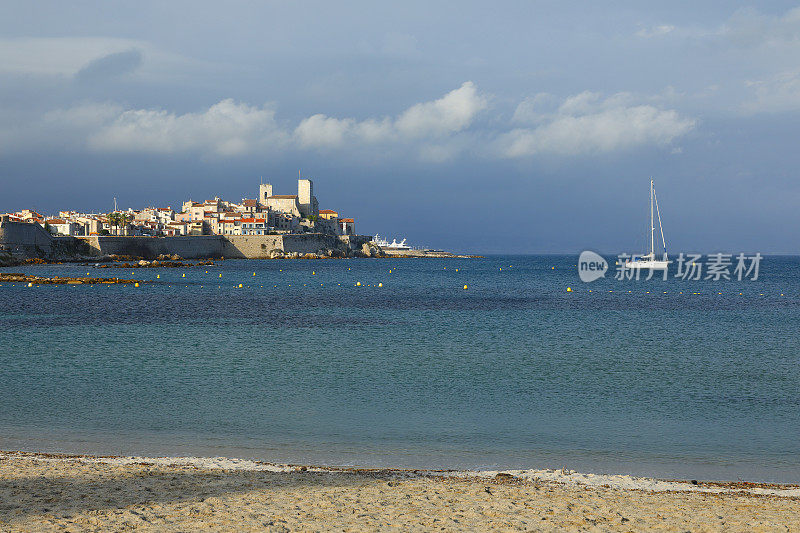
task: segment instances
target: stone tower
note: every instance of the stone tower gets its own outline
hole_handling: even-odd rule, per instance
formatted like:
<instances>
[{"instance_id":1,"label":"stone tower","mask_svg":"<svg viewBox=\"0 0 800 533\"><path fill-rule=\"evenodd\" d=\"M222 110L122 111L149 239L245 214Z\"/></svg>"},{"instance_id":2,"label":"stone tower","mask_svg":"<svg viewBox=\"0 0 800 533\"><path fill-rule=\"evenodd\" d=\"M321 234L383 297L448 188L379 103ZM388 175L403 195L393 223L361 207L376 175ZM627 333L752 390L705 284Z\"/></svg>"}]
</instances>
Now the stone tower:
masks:
<instances>
[{"instance_id":1,"label":"stone tower","mask_svg":"<svg viewBox=\"0 0 800 533\"><path fill-rule=\"evenodd\" d=\"M313 193L313 181L308 179L298 179L298 202L301 213L305 216L314 215L319 215L318 203Z\"/></svg>"},{"instance_id":2,"label":"stone tower","mask_svg":"<svg viewBox=\"0 0 800 533\"><path fill-rule=\"evenodd\" d=\"M268 183L264 184L262 183L259 188L258 202L263 205L267 205L267 198L273 195L272 192L272 185Z\"/></svg>"}]
</instances>

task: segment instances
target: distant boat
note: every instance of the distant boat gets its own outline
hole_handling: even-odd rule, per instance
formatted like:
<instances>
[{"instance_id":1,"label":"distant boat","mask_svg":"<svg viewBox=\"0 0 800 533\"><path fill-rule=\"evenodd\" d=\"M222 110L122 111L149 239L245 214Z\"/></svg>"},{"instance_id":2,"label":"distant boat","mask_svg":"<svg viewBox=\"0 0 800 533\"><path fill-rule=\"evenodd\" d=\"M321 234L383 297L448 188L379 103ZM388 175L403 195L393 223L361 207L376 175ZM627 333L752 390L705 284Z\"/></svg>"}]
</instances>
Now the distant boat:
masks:
<instances>
[{"instance_id":1,"label":"distant boat","mask_svg":"<svg viewBox=\"0 0 800 533\"><path fill-rule=\"evenodd\" d=\"M667 253L656 195L654 187L654 182L651 178L650 185L650 252L640 257L634 256L624 264L626 268L637 269L644 269L663 270L667 269L669 263ZM664 251L662 260L657 260L655 253L655 236L654 213L654 208L658 221L661 239L661 243Z\"/></svg>"},{"instance_id":2,"label":"distant boat","mask_svg":"<svg viewBox=\"0 0 800 533\"><path fill-rule=\"evenodd\" d=\"M411 246L406 245L406 241L405 237L399 244L395 239L390 243L385 239L376 234L373 239L373 242L380 247L385 249L398 250L412 250Z\"/></svg>"}]
</instances>

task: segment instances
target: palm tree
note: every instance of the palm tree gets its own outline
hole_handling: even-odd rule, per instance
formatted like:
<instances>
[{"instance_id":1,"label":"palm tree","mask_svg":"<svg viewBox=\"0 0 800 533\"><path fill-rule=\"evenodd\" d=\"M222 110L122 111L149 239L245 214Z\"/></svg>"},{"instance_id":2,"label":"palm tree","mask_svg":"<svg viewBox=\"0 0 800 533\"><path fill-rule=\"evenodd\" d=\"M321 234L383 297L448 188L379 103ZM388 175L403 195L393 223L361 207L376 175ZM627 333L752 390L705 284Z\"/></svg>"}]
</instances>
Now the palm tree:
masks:
<instances>
[{"instance_id":1,"label":"palm tree","mask_svg":"<svg viewBox=\"0 0 800 533\"><path fill-rule=\"evenodd\" d=\"M121 212L115 211L107 215L107 219L111 225L118 229L115 232L115 234L119 234L118 230L119 226L125 226L132 218L132 216Z\"/></svg>"}]
</instances>

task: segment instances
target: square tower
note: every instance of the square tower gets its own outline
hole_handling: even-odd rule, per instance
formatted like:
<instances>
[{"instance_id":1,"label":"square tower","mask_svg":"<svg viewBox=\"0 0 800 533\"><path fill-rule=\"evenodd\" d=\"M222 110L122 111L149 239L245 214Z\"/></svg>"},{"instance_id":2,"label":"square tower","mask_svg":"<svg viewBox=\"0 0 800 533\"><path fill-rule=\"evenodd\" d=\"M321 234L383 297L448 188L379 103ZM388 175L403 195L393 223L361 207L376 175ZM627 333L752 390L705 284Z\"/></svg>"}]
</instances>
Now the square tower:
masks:
<instances>
[{"instance_id":1,"label":"square tower","mask_svg":"<svg viewBox=\"0 0 800 533\"><path fill-rule=\"evenodd\" d=\"M318 215L318 203L313 193L313 181L308 179L298 179L298 202L301 213L305 216L314 215Z\"/></svg>"},{"instance_id":2,"label":"square tower","mask_svg":"<svg viewBox=\"0 0 800 533\"><path fill-rule=\"evenodd\" d=\"M258 202L263 205L267 205L267 198L273 195L272 192L273 189L271 184L267 183L266 185L262 183L259 188Z\"/></svg>"}]
</instances>

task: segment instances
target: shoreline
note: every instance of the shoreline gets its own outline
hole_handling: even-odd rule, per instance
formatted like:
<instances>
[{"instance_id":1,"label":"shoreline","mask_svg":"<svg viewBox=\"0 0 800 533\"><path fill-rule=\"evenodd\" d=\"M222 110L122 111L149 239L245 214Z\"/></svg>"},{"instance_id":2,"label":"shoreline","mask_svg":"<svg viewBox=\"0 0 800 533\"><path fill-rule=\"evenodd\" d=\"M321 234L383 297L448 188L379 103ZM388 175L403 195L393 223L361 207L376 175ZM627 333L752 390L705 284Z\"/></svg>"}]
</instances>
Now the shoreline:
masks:
<instances>
[{"instance_id":1,"label":"shoreline","mask_svg":"<svg viewBox=\"0 0 800 533\"><path fill-rule=\"evenodd\" d=\"M587 487L603 487L617 490L658 492L688 492L718 494L744 494L754 496L770 496L800 499L800 484L741 481L731 481L668 479L634 476L626 474L603 474L583 473L567 469L460 470L452 469L415 469L411 468L332 466L273 462L225 457L171 456L137 456L77 454L0 450L0 461L15 458L31 458L36 460L52 462L75 461L89 464L167 466L190 467L226 471L292 473L299 472L369 474L395 475L402 477L448 478L470 480L511 480L521 482L543 483Z\"/></svg>"},{"instance_id":2,"label":"shoreline","mask_svg":"<svg viewBox=\"0 0 800 533\"><path fill-rule=\"evenodd\" d=\"M148 531L271 531L284 533L292 530L393 531L577 530L600 531L666 530L787 531L796 526L800 510L800 488L719 484L648 480L666 485L633 487L572 482L576 473L554 471L484 472L338 468L273 464L222 458L159 458L47 454L20 452L0 452L0 531L98 531L142 529ZM554 478L523 476L518 472L549 472ZM688 490L673 490L676 483Z\"/></svg>"}]
</instances>

